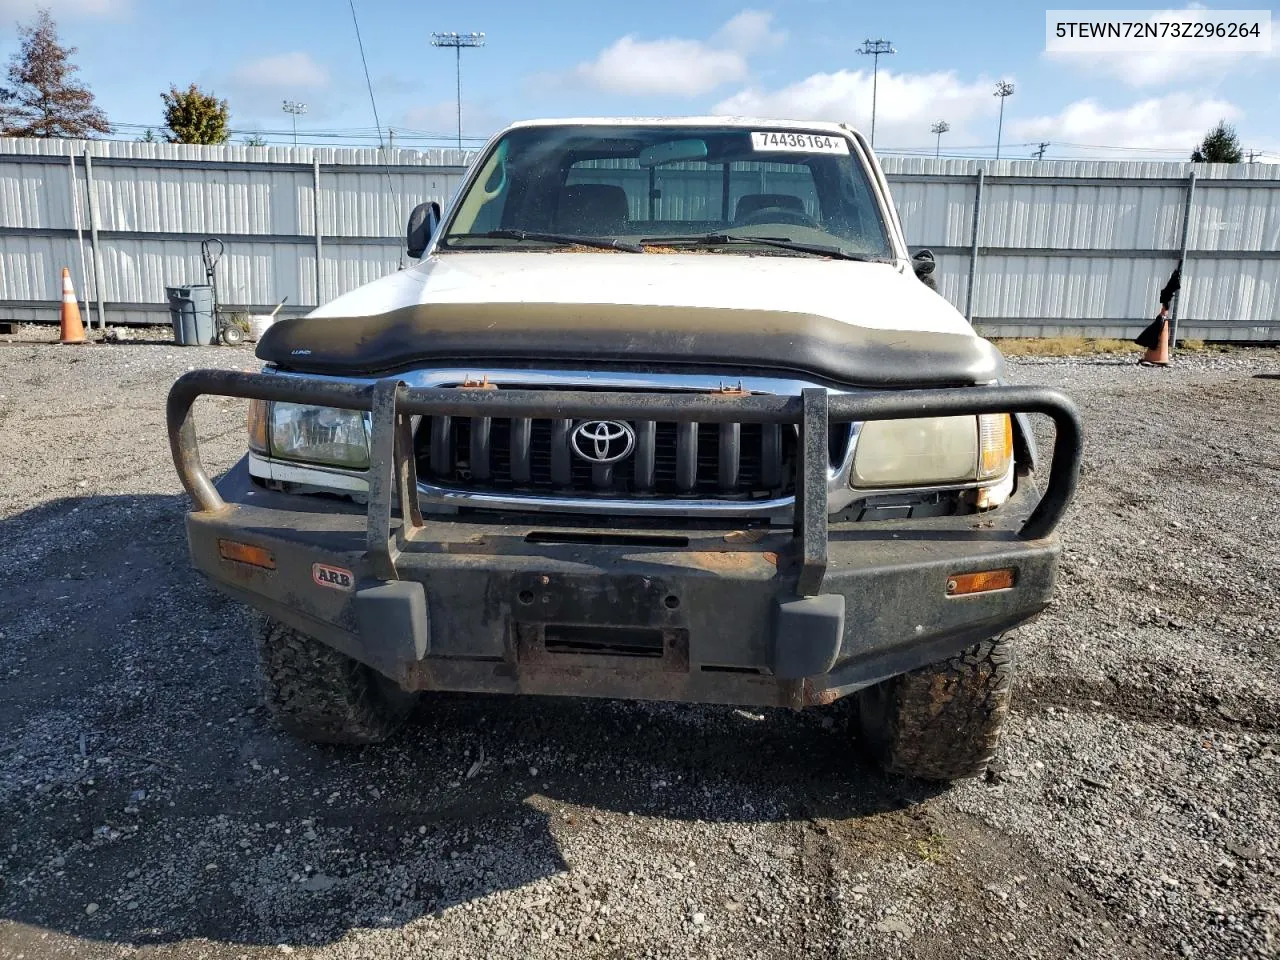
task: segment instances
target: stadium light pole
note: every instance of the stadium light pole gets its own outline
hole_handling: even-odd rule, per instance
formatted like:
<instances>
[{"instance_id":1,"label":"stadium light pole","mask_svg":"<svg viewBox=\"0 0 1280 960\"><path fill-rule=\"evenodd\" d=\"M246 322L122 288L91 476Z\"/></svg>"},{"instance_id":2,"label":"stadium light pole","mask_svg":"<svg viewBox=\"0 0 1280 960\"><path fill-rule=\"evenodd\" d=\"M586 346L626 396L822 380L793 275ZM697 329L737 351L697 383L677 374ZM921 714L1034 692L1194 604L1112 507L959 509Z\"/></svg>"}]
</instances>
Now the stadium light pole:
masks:
<instances>
[{"instance_id":1,"label":"stadium light pole","mask_svg":"<svg viewBox=\"0 0 1280 960\"><path fill-rule=\"evenodd\" d=\"M292 119L293 135L293 144L296 148L297 143L296 128L297 116L307 113L307 104L300 102L289 100L284 100L282 106L283 111L290 114Z\"/></svg>"},{"instance_id":2,"label":"stadium light pole","mask_svg":"<svg viewBox=\"0 0 1280 960\"><path fill-rule=\"evenodd\" d=\"M873 148L875 143L876 107L878 80L878 59L880 55L896 54L897 50L892 47L891 42L883 39L872 40L868 39L856 50L860 54L873 56L873 96L871 134L870 140Z\"/></svg>"},{"instance_id":3,"label":"stadium light pole","mask_svg":"<svg viewBox=\"0 0 1280 960\"><path fill-rule=\"evenodd\" d=\"M432 34L432 46L444 48L453 48L456 54L457 126L458 149L462 150L461 87L461 76L460 57L462 48L476 48L485 46L485 35L482 31L462 34L455 32L437 32Z\"/></svg>"},{"instance_id":4,"label":"stadium light pole","mask_svg":"<svg viewBox=\"0 0 1280 960\"><path fill-rule=\"evenodd\" d=\"M931 132L936 135L935 160L940 156L940 139L942 134L950 131L950 126L948 122L944 120L939 120L931 125Z\"/></svg>"},{"instance_id":5,"label":"stadium light pole","mask_svg":"<svg viewBox=\"0 0 1280 960\"><path fill-rule=\"evenodd\" d=\"M1006 98L1014 93L1015 88L1012 82L1001 80L996 83L993 95L997 96L1000 100L1000 109L996 150L995 159L998 160L1000 156L1000 152L1002 133L1003 111Z\"/></svg>"}]
</instances>

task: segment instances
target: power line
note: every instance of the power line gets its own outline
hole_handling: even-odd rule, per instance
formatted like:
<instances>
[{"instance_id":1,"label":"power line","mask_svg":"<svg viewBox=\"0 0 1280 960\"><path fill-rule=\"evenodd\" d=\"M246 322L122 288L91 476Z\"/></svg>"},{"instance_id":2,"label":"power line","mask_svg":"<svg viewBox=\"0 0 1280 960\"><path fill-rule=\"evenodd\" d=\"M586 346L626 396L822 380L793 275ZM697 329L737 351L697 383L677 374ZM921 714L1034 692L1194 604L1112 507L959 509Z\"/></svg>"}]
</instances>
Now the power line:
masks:
<instances>
[{"instance_id":1,"label":"power line","mask_svg":"<svg viewBox=\"0 0 1280 960\"><path fill-rule=\"evenodd\" d=\"M380 120L359 27L355 6L355 0L349 0L350 9L372 109L380 152L384 150ZM398 188L389 170L390 156L384 153L384 161L383 171L397 211L401 211L402 203ZM405 265L405 252L403 246L399 250L399 265L402 269ZM321 265L317 251L317 290L319 287L319 273ZM317 223L317 239L319 236L319 227Z\"/></svg>"},{"instance_id":2,"label":"power line","mask_svg":"<svg viewBox=\"0 0 1280 960\"><path fill-rule=\"evenodd\" d=\"M315 138L340 138L376 140L378 135L373 128L309 128L299 135ZM288 128L258 127L232 127L227 130L232 134L256 134L288 138L292 137L292 130ZM455 140L455 133L437 132L398 127L397 137L407 135L415 139ZM112 130L120 133L143 132L147 129L155 130L158 124L112 122ZM465 140L483 143L488 138L482 137L464 137Z\"/></svg>"},{"instance_id":3,"label":"power line","mask_svg":"<svg viewBox=\"0 0 1280 960\"><path fill-rule=\"evenodd\" d=\"M1185 161L1187 152L1178 146L1160 147L1097 144L1066 141L1053 141L1056 159L1100 159L1096 156L1060 155L1060 151L1105 151L1136 155L1134 159ZM344 141L358 148L369 148L360 141L371 141L377 147L379 136L374 127L354 127L310 128L299 132L298 145L320 145L341 146ZM396 129L397 142L407 145L440 146L456 142L456 133L400 127ZM287 142L293 137L289 128L262 127L231 127L228 132L234 137L255 135ZM946 155L935 148L940 157L981 159L995 149L995 144L950 145ZM114 121L111 129L118 139L131 139L149 129L155 131L163 127L163 123L149 123ZM904 155L933 155L925 145L920 146L878 147L877 153ZM1000 148L1038 150L1040 141L1002 143ZM478 146L488 141L488 136L463 136L464 142ZM1280 156L1276 151L1252 151L1260 159L1274 160Z\"/></svg>"},{"instance_id":4,"label":"power line","mask_svg":"<svg viewBox=\"0 0 1280 960\"><path fill-rule=\"evenodd\" d=\"M1060 145L1080 148L1109 150L1133 152L1153 152L1160 153L1183 152L1174 147L1165 148L1155 147L1138 147L1118 145L1105 145L1058 141Z\"/></svg>"},{"instance_id":5,"label":"power line","mask_svg":"<svg viewBox=\"0 0 1280 960\"><path fill-rule=\"evenodd\" d=\"M354 0L348 0L355 30L356 37L370 99L378 137L379 147L382 143L381 127L375 98L368 67L357 18Z\"/></svg>"},{"instance_id":6,"label":"power line","mask_svg":"<svg viewBox=\"0 0 1280 960\"><path fill-rule=\"evenodd\" d=\"M373 128L309 129L298 133L297 145L325 145L339 147L345 144L358 148L377 148L379 139ZM406 145L439 146L454 145L456 138L454 133L423 131L412 131L397 127L397 142ZM236 137L253 135L287 144L293 140L292 129L233 127L228 129L229 136ZM123 122L112 122L112 132L117 139L130 140L149 129L154 131L161 125ZM478 146L487 141L487 137L463 137L468 143Z\"/></svg>"},{"instance_id":7,"label":"power line","mask_svg":"<svg viewBox=\"0 0 1280 960\"><path fill-rule=\"evenodd\" d=\"M1045 151L1050 145L1048 141L1043 141L1038 144L1037 150L1033 152L1033 155L1036 160L1042 160Z\"/></svg>"}]
</instances>

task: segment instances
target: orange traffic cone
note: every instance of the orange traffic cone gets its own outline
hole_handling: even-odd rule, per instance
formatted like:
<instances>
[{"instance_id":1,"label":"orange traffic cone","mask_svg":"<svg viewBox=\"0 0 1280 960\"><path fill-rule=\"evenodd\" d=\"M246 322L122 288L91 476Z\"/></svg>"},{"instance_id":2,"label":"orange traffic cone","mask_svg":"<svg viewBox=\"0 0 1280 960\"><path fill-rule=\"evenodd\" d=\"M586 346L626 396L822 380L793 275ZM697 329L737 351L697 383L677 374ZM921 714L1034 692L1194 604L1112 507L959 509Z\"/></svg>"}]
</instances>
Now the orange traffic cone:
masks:
<instances>
[{"instance_id":1,"label":"orange traffic cone","mask_svg":"<svg viewBox=\"0 0 1280 960\"><path fill-rule=\"evenodd\" d=\"M62 275L62 295L60 331L62 344L81 344L86 342L85 332L69 269L64 267Z\"/></svg>"},{"instance_id":2,"label":"orange traffic cone","mask_svg":"<svg viewBox=\"0 0 1280 960\"><path fill-rule=\"evenodd\" d=\"M1161 316L1164 321L1161 330L1157 346L1146 350L1140 361L1141 365L1152 366L1168 366L1170 361L1169 350L1169 319L1166 311L1162 311Z\"/></svg>"}]
</instances>

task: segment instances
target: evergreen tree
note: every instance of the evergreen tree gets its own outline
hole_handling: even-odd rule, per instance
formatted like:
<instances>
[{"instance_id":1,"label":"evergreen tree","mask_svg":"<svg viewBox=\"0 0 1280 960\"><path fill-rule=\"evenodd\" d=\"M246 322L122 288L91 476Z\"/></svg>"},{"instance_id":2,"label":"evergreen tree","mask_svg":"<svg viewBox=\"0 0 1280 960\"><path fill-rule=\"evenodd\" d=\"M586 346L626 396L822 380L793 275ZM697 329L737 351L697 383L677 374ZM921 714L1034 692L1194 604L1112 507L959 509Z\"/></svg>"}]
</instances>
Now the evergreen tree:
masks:
<instances>
[{"instance_id":1,"label":"evergreen tree","mask_svg":"<svg viewBox=\"0 0 1280 960\"><path fill-rule=\"evenodd\" d=\"M1240 163L1243 158L1243 151L1233 126L1222 120L1205 137L1199 146L1195 148L1191 156L1192 162L1203 163Z\"/></svg>"},{"instance_id":2,"label":"evergreen tree","mask_svg":"<svg viewBox=\"0 0 1280 960\"><path fill-rule=\"evenodd\" d=\"M170 91L161 94L165 107L166 139L171 143L217 145L225 143L230 139L228 102L201 90L193 82L187 90L180 90L175 86L171 86Z\"/></svg>"},{"instance_id":3,"label":"evergreen tree","mask_svg":"<svg viewBox=\"0 0 1280 960\"><path fill-rule=\"evenodd\" d=\"M77 49L59 44L56 25L47 10L41 10L32 23L18 26L19 50L11 56L7 72L8 87L0 87L0 134L17 137L82 139L111 132L110 124L88 88L72 79L78 68L69 60Z\"/></svg>"}]
</instances>

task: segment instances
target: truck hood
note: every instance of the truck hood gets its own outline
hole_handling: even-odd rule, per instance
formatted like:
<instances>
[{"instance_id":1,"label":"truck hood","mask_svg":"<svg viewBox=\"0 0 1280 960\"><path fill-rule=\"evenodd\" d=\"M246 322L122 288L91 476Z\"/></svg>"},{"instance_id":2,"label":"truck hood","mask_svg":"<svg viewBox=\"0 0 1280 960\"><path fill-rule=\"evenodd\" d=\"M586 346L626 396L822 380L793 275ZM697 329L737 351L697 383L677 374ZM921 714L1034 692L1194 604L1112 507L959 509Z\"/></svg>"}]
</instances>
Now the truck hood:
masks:
<instances>
[{"instance_id":1,"label":"truck hood","mask_svg":"<svg viewBox=\"0 0 1280 960\"><path fill-rule=\"evenodd\" d=\"M896 265L800 257L710 253L648 254L554 251L494 251L435 254L418 264L358 288L315 310L311 317L348 318L378 315L422 304L471 304L624 305L802 313L872 329L974 335L968 322L948 302L922 285L913 274Z\"/></svg>"},{"instance_id":2,"label":"truck hood","mask_svg":"<svg viewBox=\"0 0 1280 960\"><path fill-rule=\"evenodd\" d=\"M329 375L370 376L431 365L491 368L512 365L637 368L805 373L838 384L874 386L960 386L994 382L1001 377L1002 360L992 344L978 336L955 310L911 275L887 264L709 254L560 253L447 254L362 287L307 316L276 322L258 342L257 356L281 369Z\"/></svg>"}]
</instances>

